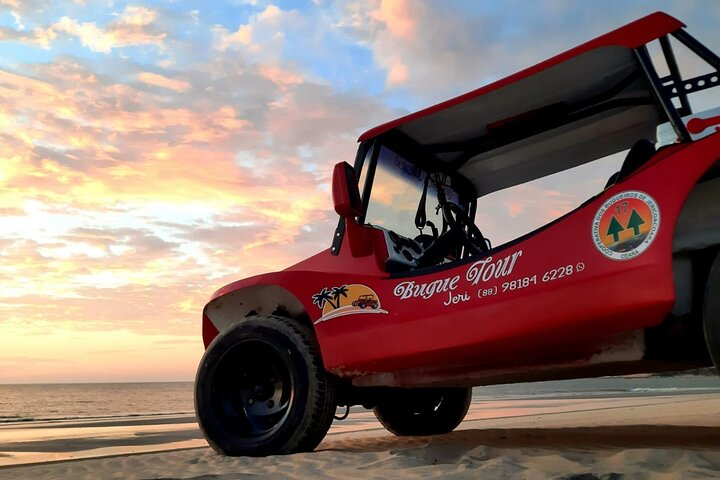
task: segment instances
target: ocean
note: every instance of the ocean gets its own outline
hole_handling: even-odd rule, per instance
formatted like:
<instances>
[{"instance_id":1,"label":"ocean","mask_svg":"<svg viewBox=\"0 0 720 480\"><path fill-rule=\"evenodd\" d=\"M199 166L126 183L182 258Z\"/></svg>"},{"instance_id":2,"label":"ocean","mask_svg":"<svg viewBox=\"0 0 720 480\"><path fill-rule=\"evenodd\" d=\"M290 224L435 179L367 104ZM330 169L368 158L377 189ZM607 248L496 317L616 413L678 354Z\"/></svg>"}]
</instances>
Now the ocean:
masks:
<instances>
[{"instance_id":1,"label":"ocean","mask_svg":"<svg viewBox=\"0 0 720 480\"><path fill-rule=\"evenodd\" d=\"M194 415L193 382L169 382L165 383L119 383L0 385L0 425L24 422L45 422L49 421L109 419L142 416L181 415ZM592 398L705 393L720 393L720 377L706 374L702 375L683 374L674 376L612 377L476 387L473 392L475 401L498 399L551 398Z\"/></svg>"},{"instance_id":2,"label":"ocean","mask_svg":"<svg viewBox=\"0 0 720 480\"><path fill-rule=\"evenodd\" d=\"M193 382L168 382L166 383L104 383L82 384L42 384L0 385L0 424L24 422L95 419L174 414L193 414Z\"/></svg>"}]
</instances>

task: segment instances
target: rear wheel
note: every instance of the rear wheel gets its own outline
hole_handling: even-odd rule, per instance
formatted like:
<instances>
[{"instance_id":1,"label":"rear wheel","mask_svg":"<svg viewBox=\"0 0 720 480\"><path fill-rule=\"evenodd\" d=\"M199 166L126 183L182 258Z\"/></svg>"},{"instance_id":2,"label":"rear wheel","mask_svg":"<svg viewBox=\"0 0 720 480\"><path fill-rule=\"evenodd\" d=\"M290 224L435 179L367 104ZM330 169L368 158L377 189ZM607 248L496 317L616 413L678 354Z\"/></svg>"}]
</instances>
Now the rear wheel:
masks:
<instances>
[{"instance_id":1,"label":"rear wheel","mask_svg":"<svg viewBox=\"0 0 720 480\"><path fill-rule=\"evenodd\" d=\"M717 370L720 374L720 255L718 255L712 265L706 286L703 310L703 322L706 342L709 353Z\"/></svg>"},{"instance_id":2,"label":"rear wheel","mask_svg":"<svg viewBox=\"0 0 720 480\"><path fill-rule=\"evenodd\" d=\"M208 347L198 369L195 387L195 408L199 424L209 444L219 453L235 456L260 456L313 450L324 437L331 424L336 407L334 385L322 368L316 341L310 331L292 320L271 316L253 316L243 320L218 336Z\"/></svg>"},{"instance_id":3,"label":"rear wheel","mask_svg":"<svg viewBox=\"0 0 720 480\"><path fill-rule=\"evenodd\" d=\"M441 434L450 432L456 428L464 418L471 402L472 388L413 389L397 389L379 401L374 409L375 416L385 428L392 433L400 436Z\"/></svg>"}]
</instances>

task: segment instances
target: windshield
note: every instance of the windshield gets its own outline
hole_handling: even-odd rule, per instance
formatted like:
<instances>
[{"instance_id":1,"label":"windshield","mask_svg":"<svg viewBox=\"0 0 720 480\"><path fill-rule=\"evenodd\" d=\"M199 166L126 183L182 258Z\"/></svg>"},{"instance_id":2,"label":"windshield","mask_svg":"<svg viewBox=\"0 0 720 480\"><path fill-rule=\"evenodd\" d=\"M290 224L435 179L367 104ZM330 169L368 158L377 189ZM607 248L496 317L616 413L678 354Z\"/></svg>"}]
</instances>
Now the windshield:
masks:
<instances>
[{"instance_id":1,"label":"windshield","mask_svg":"<svg viewBox=\"0 0 720 480\"><path fill-rule=\"evenodd\" d=\"M413 238L422 232L416 227L415 220L423 193L427 173L417 166L411 163L402 156L383 146L380 151L373 182L371 196L366 215L366 223L382 227L409 238ZM426 219L440 231L443 225L442 214L437 208L438 204L437 190L433 181L439 181L444 185L443 190L448 201L459 204L459 195L450 185L449 179L443 174L432 174L432 181L428 182L425 206ZM423 233L432 234L429 228L425 228Z\"/></svg>"}]
</instances>

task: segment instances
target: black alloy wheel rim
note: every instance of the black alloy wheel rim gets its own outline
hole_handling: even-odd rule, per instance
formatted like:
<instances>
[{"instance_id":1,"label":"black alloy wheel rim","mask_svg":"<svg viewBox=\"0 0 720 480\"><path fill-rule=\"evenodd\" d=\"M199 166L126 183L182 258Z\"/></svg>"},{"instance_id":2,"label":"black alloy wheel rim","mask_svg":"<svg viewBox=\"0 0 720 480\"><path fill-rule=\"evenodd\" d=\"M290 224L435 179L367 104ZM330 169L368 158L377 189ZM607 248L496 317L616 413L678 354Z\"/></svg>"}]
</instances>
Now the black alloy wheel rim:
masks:
<instances>
[{"instance_id":1,"label":"black alloy wheel rim","mask_svg":"<svg viewBox=\"0 0 720 480\"><path fill-rule=\"evenodd\" d=\"M219 361L211 383L211 403L219 424L234 435L244 438L260 440L273 434L281 428L288 416L294 401L294 382L291 372L292 367L288 352L265 340L255 339L238 342L229 349Z\"/></svg>"}]
</instances>

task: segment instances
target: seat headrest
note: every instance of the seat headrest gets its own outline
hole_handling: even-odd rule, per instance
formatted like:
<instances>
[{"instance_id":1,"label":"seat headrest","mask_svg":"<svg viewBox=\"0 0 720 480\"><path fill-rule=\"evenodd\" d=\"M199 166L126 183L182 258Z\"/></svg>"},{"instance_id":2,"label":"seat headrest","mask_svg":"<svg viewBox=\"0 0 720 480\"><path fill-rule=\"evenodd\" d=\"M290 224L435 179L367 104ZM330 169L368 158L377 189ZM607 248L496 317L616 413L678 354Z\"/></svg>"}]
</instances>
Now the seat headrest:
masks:
<instances>
[{"instance_id":1,"label":"seat headrest","mask_svg":"<svg viewBox=\"0 0 720 480\"><path fill-rule=\"evenodd\" d=\"M624 179L653 157L656 152L654 143L647 139L640 139L632 146L625 159L621 168L617 181Z\"/></svg>"}]
</instances>

